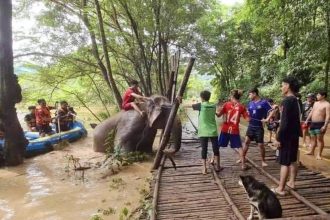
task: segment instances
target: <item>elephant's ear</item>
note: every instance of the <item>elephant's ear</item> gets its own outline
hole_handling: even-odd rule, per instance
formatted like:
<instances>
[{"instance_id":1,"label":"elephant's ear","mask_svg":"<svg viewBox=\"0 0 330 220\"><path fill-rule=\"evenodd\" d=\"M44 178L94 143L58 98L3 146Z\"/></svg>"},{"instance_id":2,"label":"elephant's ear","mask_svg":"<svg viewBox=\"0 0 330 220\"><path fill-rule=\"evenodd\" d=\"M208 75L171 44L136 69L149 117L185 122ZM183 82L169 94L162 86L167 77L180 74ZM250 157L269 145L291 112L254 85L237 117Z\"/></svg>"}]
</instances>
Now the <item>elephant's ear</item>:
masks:
<instances>
[{"instance_id":1,"label":"elephant's ear","mask_svg":"<svg viewBox=\"0 0 330 220\"><path fill-rule=\"evenodd\" d=\"M149 113L148 117L148 121L149 127L152 127L153 126L155 121L157 120L160 115L162 111L161 112L161 107L159 106L154 106L154 107Z\"/></svg>"}]
</instances>

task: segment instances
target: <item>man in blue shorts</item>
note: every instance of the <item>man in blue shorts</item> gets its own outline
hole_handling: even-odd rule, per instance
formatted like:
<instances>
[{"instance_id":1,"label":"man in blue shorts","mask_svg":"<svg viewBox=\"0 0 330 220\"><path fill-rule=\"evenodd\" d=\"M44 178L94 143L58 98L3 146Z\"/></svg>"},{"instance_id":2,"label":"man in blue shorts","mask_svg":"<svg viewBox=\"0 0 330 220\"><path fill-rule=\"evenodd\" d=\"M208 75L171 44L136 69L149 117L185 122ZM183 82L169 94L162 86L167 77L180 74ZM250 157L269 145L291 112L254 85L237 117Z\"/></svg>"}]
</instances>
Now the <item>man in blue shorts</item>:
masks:
<instances>
[{"instance_id":1,"label":"man in blue shorts","mask_svg":"<svg viewBox=\"0 0 330 220\"><path fill-rule=\"evenodd\" d=\"M248 110L250 119L248 127L246 134L245 143L243 149L243 156L245 160L245 158L251 141L256 141L260 149L262 167L267 166L267 164L265 161L264 135L263 121L267 121L267 115L268 113L272 108L268 101L260 98L258 88L254 88L249 91L249 99L251 100L248 105Z\"/></svg>"}]
</instances>

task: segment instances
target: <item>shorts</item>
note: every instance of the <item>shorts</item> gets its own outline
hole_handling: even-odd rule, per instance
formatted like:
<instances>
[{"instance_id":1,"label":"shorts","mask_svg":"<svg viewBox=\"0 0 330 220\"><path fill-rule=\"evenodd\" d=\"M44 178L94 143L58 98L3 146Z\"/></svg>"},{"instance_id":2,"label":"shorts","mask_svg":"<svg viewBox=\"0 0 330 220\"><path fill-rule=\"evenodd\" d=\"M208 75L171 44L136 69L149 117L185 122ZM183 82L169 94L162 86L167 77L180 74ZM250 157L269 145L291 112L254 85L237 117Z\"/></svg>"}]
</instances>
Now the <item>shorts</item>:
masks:
<instances>
[{"instance_id":1,"label":"shorts","mask_svg":"<svg viewBox=\"0 0 330 220\"><path fill-rule=\"evenodd\" d=\"M310 136L316 136L322 134L321 129L324 125L324 122L312 122L310 126L310 131L309 129Z\"/></svg>"},{"instance_id":2,"label":"shorts","mask_svg":"<svg viewBox=\"0 0 330 220\"><path fill-rule=\"evenodd\" d=\"M239 134L232 134L221 132L221 133L218 140L220 148L221 147L227 147L230 140L231 149L232 148L241 148L242 146L242 144L241 139Z\"/></svg>"},{"instance_id":3,"label":"shorts","mask_svg":"<svg viewBox=\"0 0 330 220\"><path fill-rule=\"evenodd\" d=\"M256 128L248 127L248 129L246 133L246 136L252 141L256 141L256 142L261 144L264 143L264 129L261 127Z\"/></svg>"},{"instance_id":4,"label":"shorts","mask_svg":"<svg viewBox=\"0 0 330 220\"><path fill-rule=\"evenodd\" d=\"M298 150L299 146L299 136L295 137L293 137L286 139L286 141L282 143L281 141L281 146L279 149L279 156L278 160L280 164L281 165L286 166L290 166L292 162L293 163L297 161Z\"/></svg>"},{"instance_id":5,"label":"shorts","mask_svg":"<svg viewBox=\"0 0 330 220\"><path fill-rule=\"evenodd\" d=\"M305 122L301 122L301 129L304 130L308 130L310 126L310 123L306 124Z\"/></svg>"},{"instance_id":6,"label":"shorts","mask_svg":"<svg viewBox=\"0 0 330 220\"><path fill-rule=\"evenodd\" d=\"M277 132L279 125L279 123L277 122L270 122L272 123L268 123L267 126L267 130L270 131Z\"/></svg>"},{"instance_id":7,"label":"shorts","mask_svg":"<svg viewBox=\"0 0 330 220\"><path fill-rule=\"evenodd\" d=\"M122 109L126 111L133 109L134 109L132 105L131 106L131 102L129 102L127 103L122 105Z\"/></svg>"},{"instance_id":8,"label":"shorts","mask_svg":"<svg viewBox=\"0 0 330 220\"><path fill-rule=\"evenodd\" d=\"M44 125L37 125L37 130L39 131L39 135L40 134L44 133L49 134L53 133L53 131L50 125L48 124Z\"/></svg>"}]
</instances>

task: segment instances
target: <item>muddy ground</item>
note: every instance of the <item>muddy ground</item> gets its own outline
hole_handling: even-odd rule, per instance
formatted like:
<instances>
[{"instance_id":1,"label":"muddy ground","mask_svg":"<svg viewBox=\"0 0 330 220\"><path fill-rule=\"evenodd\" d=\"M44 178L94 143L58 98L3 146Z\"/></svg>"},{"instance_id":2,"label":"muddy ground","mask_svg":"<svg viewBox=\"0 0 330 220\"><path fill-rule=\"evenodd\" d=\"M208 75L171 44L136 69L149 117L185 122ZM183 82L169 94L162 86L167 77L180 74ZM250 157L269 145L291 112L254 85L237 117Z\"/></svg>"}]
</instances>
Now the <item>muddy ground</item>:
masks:
<instances>
[{"instance_id":1,"label":"muddy ground","mask_svg":"<svg viewBox=\"0 0 330 220\"><path fill-rule=\"evenodd\" d=\"M102 168L93 168L98 163L104 161L104 154L93 152L92 147L92 132L89 131L88 137L73 143L61 150L58 150L26 160L23 165L16 167L0 169L0 219L7 220L27 220L46 219L50 220L85 219L92 219L93 215L98 214L104 219L120 219L120 216L128 215L140 205L140 201L148 189L148 180L151 176L150 170L151 162L134 163L134 164L121 168L117 174L113 174L108 169ZM82 171L73 171L73 163L67 158L79 158L79 163L83 166L91 166L92 168L84 171L84 176Z\"/></svg>"}]
</instances>

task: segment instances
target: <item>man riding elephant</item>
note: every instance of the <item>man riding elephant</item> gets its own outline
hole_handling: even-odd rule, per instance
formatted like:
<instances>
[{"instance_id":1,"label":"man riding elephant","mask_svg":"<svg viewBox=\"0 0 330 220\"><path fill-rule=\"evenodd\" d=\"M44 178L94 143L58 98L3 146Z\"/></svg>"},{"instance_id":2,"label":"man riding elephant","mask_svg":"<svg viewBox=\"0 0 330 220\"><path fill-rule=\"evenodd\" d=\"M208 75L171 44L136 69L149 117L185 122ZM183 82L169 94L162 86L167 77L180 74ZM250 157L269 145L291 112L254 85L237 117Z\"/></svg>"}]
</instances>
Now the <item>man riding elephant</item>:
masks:
<instances>
[{"instance_id":1,"label":"man riding elephant","mask_svg":"<svg viewBox=\"0 0 330 220\"><path fill-rule=\"evenodd\" d=\"M116 130L115 142L115 146L120 148L124 152L140 151L149 153L152 152L152 146L158 129L164 129L166 124L171 107L169 100L163 96L155 95L148 98L145 102L137 103L140 110L146 113L141 116L139 112L134 110L122 110L115 115L107 119L94 128L93 147L94 151L99 152L105 152L106 148L105 143L110 131L114 129ZM179 150L181 142L181 124L180 119L176 118L172 131L173 148L177 151Z\"/></svg>"}]
</instances>

